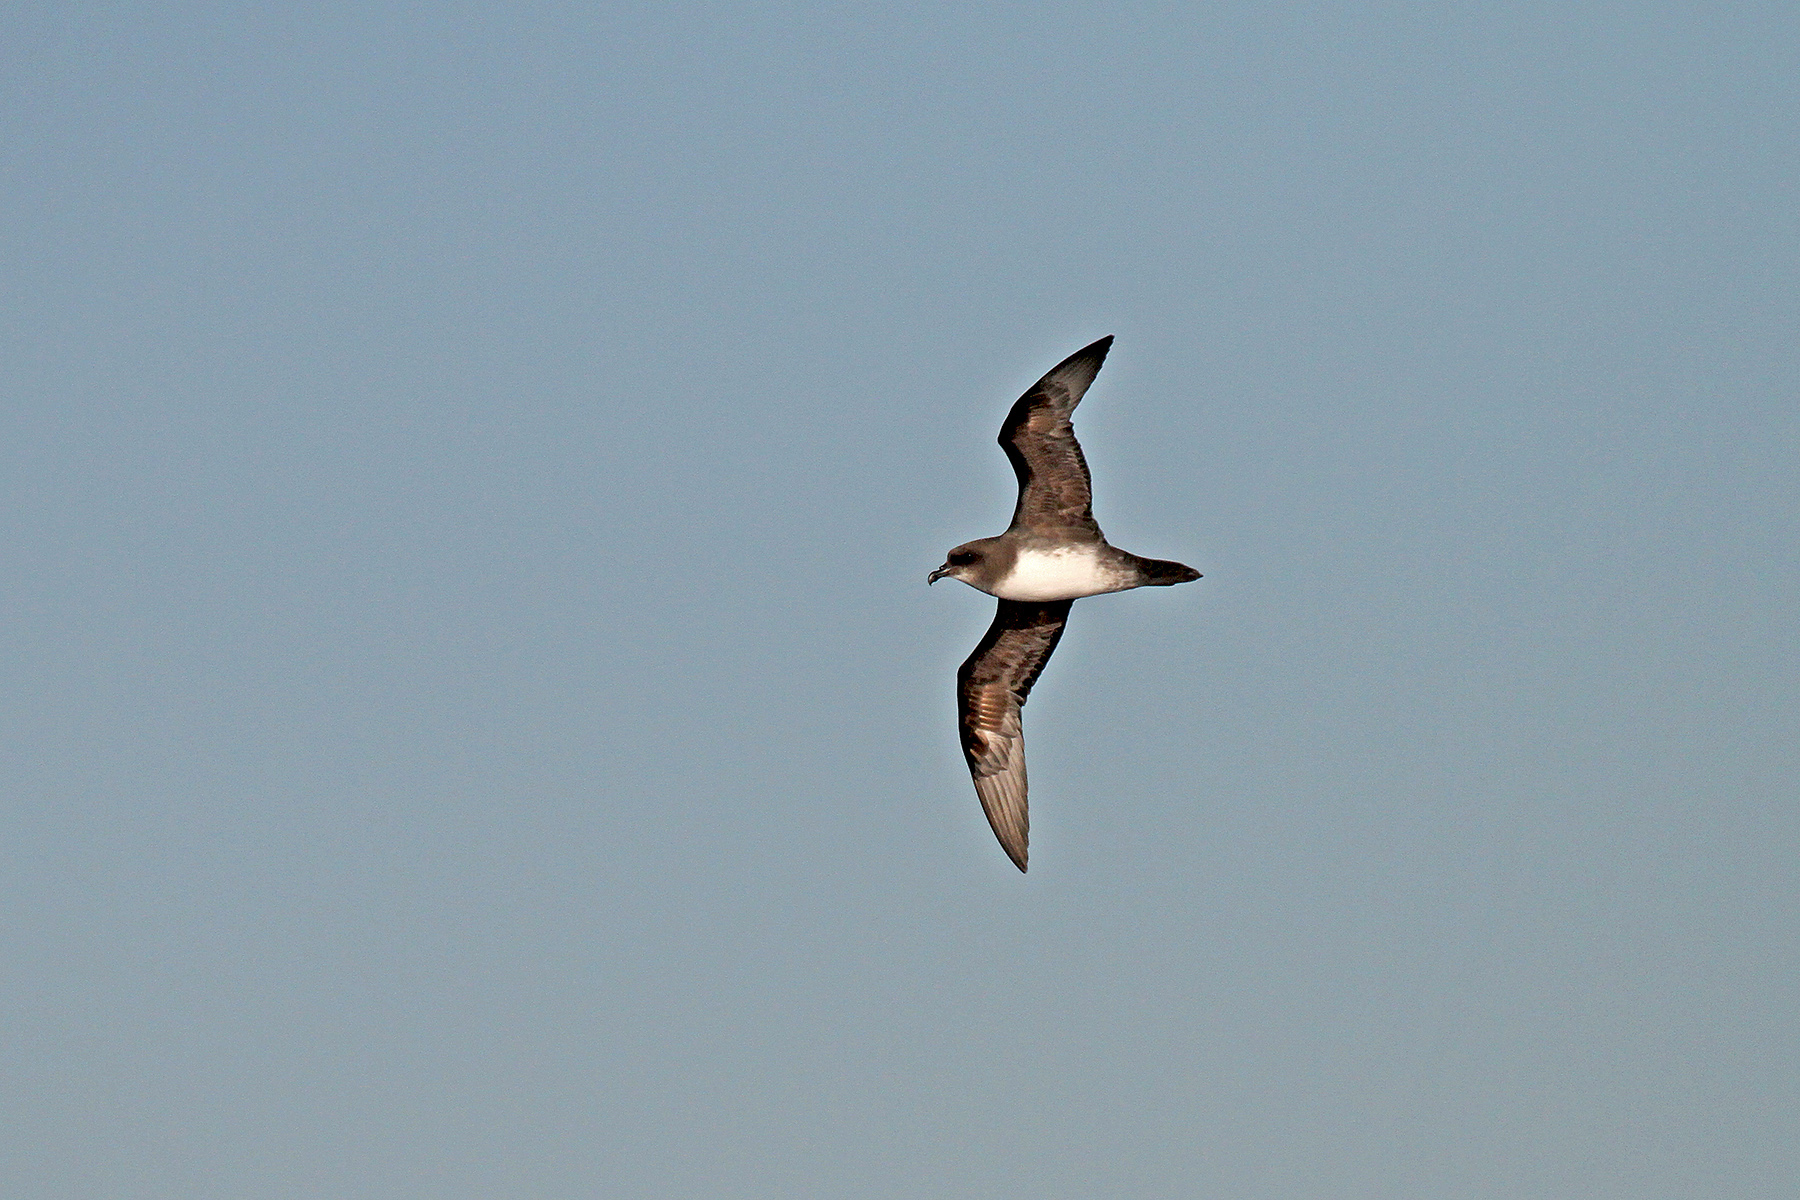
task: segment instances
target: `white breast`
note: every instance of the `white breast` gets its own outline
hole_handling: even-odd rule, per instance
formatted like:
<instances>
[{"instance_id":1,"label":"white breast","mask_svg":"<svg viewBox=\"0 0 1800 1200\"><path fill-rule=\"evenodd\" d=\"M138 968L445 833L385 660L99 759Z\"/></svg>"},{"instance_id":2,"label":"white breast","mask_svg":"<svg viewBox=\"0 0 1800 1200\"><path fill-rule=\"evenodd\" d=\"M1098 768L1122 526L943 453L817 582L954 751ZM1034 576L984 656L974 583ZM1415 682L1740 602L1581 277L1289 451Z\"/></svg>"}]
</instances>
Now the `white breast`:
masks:
<instances>
[{"instance_id":1,"label":"white breast","mask_svg":"<svg viewBox=\"0 0 1800 1200\"><path fill-rule=\"evenodd\" d=\"M1078 598L1118 590L1129 585L1117 578L1117 572L1101 563L1099 545L1086 545L1048 551L1024 550L1019 553L1011 571L993 589L992 594L1003 599L1025 602L1043 602Z\"/></svg>"}]
</instances>

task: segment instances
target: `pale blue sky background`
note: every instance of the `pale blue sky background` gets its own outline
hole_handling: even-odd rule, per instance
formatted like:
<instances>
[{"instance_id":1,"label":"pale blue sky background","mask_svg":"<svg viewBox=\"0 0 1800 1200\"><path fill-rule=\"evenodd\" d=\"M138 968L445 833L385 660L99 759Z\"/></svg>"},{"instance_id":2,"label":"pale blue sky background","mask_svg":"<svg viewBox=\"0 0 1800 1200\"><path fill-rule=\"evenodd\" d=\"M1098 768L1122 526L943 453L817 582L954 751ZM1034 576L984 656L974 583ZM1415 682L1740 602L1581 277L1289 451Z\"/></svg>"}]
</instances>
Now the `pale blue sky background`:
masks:
<instances>
[{"instance_id":1,"label":"pale blue sky background","mask_svg":"<svg viewBox=\"0 0 1800 1200\"><path fill-rule=\"evenodd\" d=\"M1800 815L1796 815L1800 13L1792 4L401 4L304 5L12 3L0 18L0 227L5 228L0 602L5 802L0 834L0 1172L7 1195L51 1200L1217 1197L1226 1200L1789 1200L1800 1191ZM1204 570L1201 584L1083 601L1026 714L1034 782L1033 873L1019 877L986 831L956 747L951 678L992 611L969 589L923 584L948 545L1004 527L1013 483L993 436L1009 402L1055 360L1106 332L1119 342L1080 415L1103 524L1121 545Z\"/></svg>"}]
</instances>

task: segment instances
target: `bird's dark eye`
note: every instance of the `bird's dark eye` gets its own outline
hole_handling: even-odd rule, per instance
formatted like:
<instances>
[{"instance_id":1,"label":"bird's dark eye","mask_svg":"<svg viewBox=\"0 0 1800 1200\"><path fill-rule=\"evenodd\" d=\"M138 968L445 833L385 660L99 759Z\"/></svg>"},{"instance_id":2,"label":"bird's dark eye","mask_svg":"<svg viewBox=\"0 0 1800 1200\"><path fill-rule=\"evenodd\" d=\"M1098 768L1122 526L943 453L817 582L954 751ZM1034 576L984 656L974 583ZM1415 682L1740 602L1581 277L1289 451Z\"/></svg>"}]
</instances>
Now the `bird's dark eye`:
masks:
<instances>
[{"instance_id":1,"label":"bird's dark eye","mask_svg":"<svg viewBox=\"0 0 1800 1200\"><path fill-rule=\"evenodd\" d=\"M951 565L958 566L969 565L977 561L979 556L975 552L959 551L949 555L948 561Z\"/></svg>"}]
</instances>

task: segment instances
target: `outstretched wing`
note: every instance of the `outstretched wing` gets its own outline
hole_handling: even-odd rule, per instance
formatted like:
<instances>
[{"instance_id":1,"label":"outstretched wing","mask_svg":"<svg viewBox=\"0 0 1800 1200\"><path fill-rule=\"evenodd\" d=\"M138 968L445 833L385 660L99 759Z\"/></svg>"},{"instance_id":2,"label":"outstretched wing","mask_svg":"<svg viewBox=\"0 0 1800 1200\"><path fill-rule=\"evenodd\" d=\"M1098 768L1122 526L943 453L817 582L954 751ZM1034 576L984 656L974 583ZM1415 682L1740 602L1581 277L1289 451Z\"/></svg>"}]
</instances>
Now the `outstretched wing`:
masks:
<instances>
[{"instance_id":1,"label":"outstretched wing","mask_svg":"<svg viewBox=\"0 0 1800 1200\"><path fill-rule=\"evenodd\" d=\"M1086 540L1101 540L1102 534L1091 513L1090 473L1071 426L1071 414L1099 372L1113 339L1109 335L1080 350L1057 365L1016 402L1003 425L998 439L1018 477L1019 493L1011 527L1027 525Z\"/></svg>"},{"instance_id":2,"label":"outstretched wing","mask_svg":"<svg viewBox=\"0 0 1800 1200\"><path fill-rule=\"evenodd\" d=\"M991 627L958 672L958 696L962 746L985 813L1004 850L1021 871L1026 871L1028 838L1027 784L1020 711L1062 634L1072 601L1032 603L1001 600Z\"/></svg>"}]
</instances>

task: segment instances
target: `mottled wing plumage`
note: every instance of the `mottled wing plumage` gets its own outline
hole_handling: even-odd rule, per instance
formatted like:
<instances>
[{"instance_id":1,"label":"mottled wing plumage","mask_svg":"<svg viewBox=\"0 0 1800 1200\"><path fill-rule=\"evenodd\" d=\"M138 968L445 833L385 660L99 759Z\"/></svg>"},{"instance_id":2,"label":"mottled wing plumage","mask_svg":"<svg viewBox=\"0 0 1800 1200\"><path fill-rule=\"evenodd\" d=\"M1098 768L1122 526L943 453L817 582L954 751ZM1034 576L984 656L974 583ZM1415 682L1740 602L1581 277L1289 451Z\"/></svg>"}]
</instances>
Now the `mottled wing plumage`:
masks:
<instances>
[{"instance_id":1,"label":"mottled wing plumage","mask_svg":"<svg viewBox=\"0 0 1800 1200\"><path fill-rule=\"evenodd\" d=\"M1091 513L1090 473L1071 426L1071 414L1098 373L1113 339L1109 335L1078 351L1052 369L1013 405L998 438L1012 465L1019 482L1019 495L1011 527L1027 525L1081 540L1101 540L1102 534Z\"/></svg>"},{"instance_id":2,"label":"mottled wing plumage","mask_svg":"<svg viewBox=\"0 0 1800 1200\"><path fill-rule=\"evenodd\" d=\"M958 672L958 693L962 746L984 811L1002 847L1022 872L1026 869L1028 837L1027 780L1022 738L1021 709L1061 636L1072 601L1029 603L1000 600L993 624Z\"/></svg>"}]
</instances>

